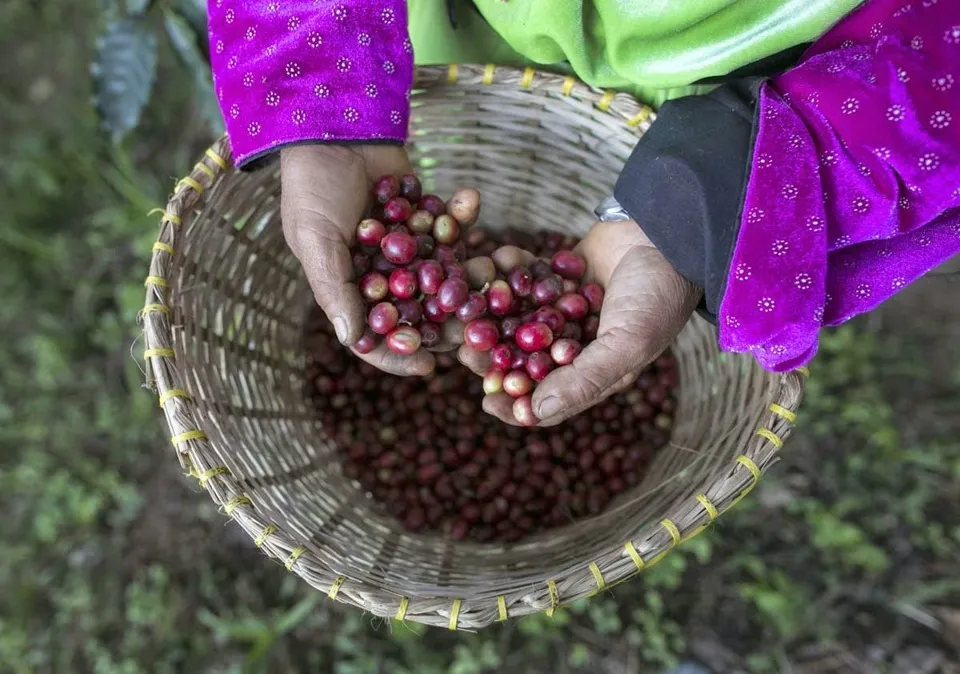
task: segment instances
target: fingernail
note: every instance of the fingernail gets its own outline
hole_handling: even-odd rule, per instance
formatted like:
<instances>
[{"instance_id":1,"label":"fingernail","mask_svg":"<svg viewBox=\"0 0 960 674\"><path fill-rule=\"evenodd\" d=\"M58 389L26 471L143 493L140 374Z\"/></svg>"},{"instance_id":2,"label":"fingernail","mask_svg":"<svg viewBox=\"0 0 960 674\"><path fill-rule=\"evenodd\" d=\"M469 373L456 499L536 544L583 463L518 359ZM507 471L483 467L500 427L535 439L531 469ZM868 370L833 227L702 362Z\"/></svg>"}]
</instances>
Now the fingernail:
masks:
<instances>
[{"instance_id":1,"label":"fingernail","mask_svg":"<svg viewBox=\"0 0 960 674\"><path fill-rule=\"evenodd\" d=\"M348 333L346 321L342 317L338 317L333 320L333 324L339 341L343 344L346 342Z\"/></svg>"},{"instance_id":2,"label":"fingernail","mask_svg":"<svg viewBox=\"0 0 960 674\"><path fill-rule=\"evenodd\" d=\"M537 417L542 420L548 419L561 412L562 408L561 401L556 397L549 397L540 404Z\"/></svg>"}]
</instances>

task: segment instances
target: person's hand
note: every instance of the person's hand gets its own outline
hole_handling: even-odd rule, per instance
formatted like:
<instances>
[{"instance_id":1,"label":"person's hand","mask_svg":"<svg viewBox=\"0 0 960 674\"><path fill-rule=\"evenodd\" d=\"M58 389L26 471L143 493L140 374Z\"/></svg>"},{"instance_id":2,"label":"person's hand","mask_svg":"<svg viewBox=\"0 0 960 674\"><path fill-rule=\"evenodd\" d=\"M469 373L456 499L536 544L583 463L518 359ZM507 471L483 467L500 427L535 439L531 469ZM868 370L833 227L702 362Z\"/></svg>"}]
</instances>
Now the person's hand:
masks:
<instances>
[{"instance_id":1,"label":"person's hand","mask_svg":"<svg viewBox=\"0 0 960 674\"><path fill-rule=\"evenodd\" d=\"M413 172L405 149L398 146L376 145L341 146L318 144L288 148L281 151L281 214L284 234L288 245L302 265L317 302L333 325L339 341L348 346L354 345L365 329L367 309L360 295L354 276L350 247L354 240L356 227L371 205L370 187L385 173L398 176ZM357 356L386 372L402 375L424 375L434 371L434 356L424 348L409 356L399 356L381 343L373 352ZM444 335L456 335L458 328L449 321L444 327ZM450 340L445 338L434 350L453 348Z\"/></svg>"},{"instance_id":2,"label":"person's hand","mask_svg":"<svg viewBox=\"0 0 960 674\"><path fill-rule=\"evenodd\" d=\"M583 283L596 282L605 289L597 339L584 348L571 365L555 369L537 386L533 396L533 409L543 427L556 425L633 384L641 370L669 346L689 319L703 292L680 276L633 221L596 223L574 251L587 260L587 273ZM513 399L505 392L484 397L483 409L510 424L519 425L512 413ZM514 247L502 247L492 257L502 272L521 264L528 265L534 260L532 255ZM458 355L463 363L479 374L485 372L489 364L488 356L462 346Z\"/></svg>"}]
</instances>

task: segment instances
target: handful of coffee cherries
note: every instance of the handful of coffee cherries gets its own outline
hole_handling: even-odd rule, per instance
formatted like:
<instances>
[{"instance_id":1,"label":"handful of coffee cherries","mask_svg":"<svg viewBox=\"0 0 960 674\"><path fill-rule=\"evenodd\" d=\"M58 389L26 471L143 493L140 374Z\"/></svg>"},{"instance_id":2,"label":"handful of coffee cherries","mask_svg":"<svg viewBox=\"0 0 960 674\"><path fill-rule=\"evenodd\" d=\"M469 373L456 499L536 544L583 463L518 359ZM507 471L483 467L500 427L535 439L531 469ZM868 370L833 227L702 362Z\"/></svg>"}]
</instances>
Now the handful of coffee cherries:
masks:
<instances>
[{"instance_id":1,"label":"handful of coffee cherries","mask_svg":"<svg viewBox=\"0 0 960 674\"><path fill-rule=\"evenodd\" d=\"M477 351L490 353L490 368L482 380L485 394L505 392L514 398L513 415L522 426L535 426L538 422L531 405L533 390L554 368L571 364L585 345L596 338L605 290L595 283L581 283L587 271L585 258L561 249L549 260L538 259L531 265L499 271L491 258L467 258L467 236L479 213L480 195L475 189L459 189L446 203L435 194L424 194L419 178L411 174L400 177L385 175L372 187L375 206L370 217L358 223L352 255L360 293L369 306L366 331L353 347L360 354L369 353L381 343L400 355L413 355L418 349L436 347L444 337L444 324L454 318L462 328L462 342Z\"/></svg>"}]
</instances>

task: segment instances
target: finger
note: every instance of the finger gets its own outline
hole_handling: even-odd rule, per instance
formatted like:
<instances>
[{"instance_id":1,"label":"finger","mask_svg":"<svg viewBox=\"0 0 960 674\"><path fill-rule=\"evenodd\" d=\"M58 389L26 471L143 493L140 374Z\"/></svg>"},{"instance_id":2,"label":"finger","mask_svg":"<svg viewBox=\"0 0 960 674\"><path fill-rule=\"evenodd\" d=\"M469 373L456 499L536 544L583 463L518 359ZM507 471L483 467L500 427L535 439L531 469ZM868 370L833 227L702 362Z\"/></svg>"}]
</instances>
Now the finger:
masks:
<instances>
[{"instance_id":1,"label":"finger","mask_svg":"<svg viewBox=\"0 0 960 674\"><path fill-rule=\"evenodd\" d=\"M360 152L363 157L368 177L372 182L384 175L400 176L406 174L410 174L414 172L412 168L405 148L401 146L383 145L366 145L360 147Z\"/></svg>"},{"instance_id":2,"label":"finger","mask_svg":"<svg viewBox=\"0 0 960 674\"><path fill-rule=\"evenodd\" d=\"M435 367L435 360L433 355L422 348L410 356L404 356L391 351L385 344L381 344L368 354L360 354L354 351L356 356L382 371L399 376L425 376L431 374Z\"/></svg>"},{"instance_id":3,"label":"finger","mask_svg":"<svg viewBox=\"0 0 960 674\"><path fill-rule=\"evenodd\" d=\"M553 425L582 411L629 385L632 376L663 350L683 324L678 312L671 312L671 293L660 287L663 274L662 257L651 249L637 249L628 252L611 276L601 314L597 340L587 345L572 364L555 370L537 387L533 397L533 408L542 425ZM676 313L680 324L674 329L671 316Z\"/></svg>"},{"instance_id":4,"label":"finger","mask_svg":"<svg viewBox=\"0 0 960 674\"><path fill-rule=\"evenodd\" d=\"M510 425L520 426L514 416L512 411L514 400L511 396L503 392L485 396L482 402L482 409L487 413Z\"/></svg>"},{"instance_id":5,"label":"finger","mask_svg":"<svg viewBox=\"0 0 960 674\"><path fill-rule=\"evenodd\" d=\"M456 191L446 204L447 213L451 215L464 227L468 227L476 223L480 212L480 193L476 189L468 188L461 188Z\"/></svg>"},{"instance_id":6,"label":"finger","mask_svg":"<svg viewBox=\"0 0 960 674\"><path fill-rule=\"evenodd\" d=\"M458 350L457 356L459 361L470 370L477 375L482 376L486 374L490 367L490 359L489 352L484 352L478 351L466 345L462 345Z\"/></svg>"},{"instance_id":7,"label":"finger","mask_svg":"<svg viewBox=\"0 0 960 674\"><path fill-rule=\"evenodd\" d=\"M639 375L642 370L638 369L625 375L610 389L609 395L613 395L621 393L634 385Z\"/></svg>"},{"instance_id":8,"label":"finger","mask_svg":"<svg viewBox=\"0 0 960 674\"><path fill-rule=\"evenodd\" d=\"M515 246L502 246L495 251L491 256L496 267L501 273L506 273L518 266L529 266L537 260L536 256L529 252Z\"/></svg>"},{"instance_id":9,"label":"finger","mask_svg":"<svg viewBox=\"0 0 960 674\"><path fill-rule=\"evenodd\" d=\"M605 287L627 253L639 246L654 248L639 226L633 221L613 221L609 222L599 222L592 226L587 236L572 251L589 261L583 283L596 282Z\"/></svg>"},{"instance_id":10,"label":"finger","mask_svg":"<svg viewBox=\"0 0 960 674\"><path fill-rule=\"evenodd\" d=\"M281 218L286 239L295 255L300 261L318 303L332 322L341 343L352 345L362 334L365 313L358 289L351 281L353 273L349 244L365 202L366 186L360 155L348 148L323 145L285 149L281 154Z\"/></svg>"},{"instance_id":11,"label":"finger","mask_svg":"<svg viewBox=\"0 0 960 674\"><path fill-rule=\"evenodd\" d=\"M599 338L587 346L572 364L553 371L539 384L533 395L533 409L540 421L540 426L553 426L598 403L616 391L631 374L632 365L623 361L634 356L610 345L608 339Z\"/></svg>"},{"instance_id":12,"label":"finger","mask_svg":"<svg viewBox=\"0 0 960 674\"><path fill-rule=\"evenodd\" d=\"M297 254L318 304L333 324L339 341L347 345L353 345L362 334L365 320L365 307L356 284L352 279L353 274L352 261L348 246L334 226L321 215L317 215L310 226L297 226L295 232L297 243Z\"/></svg>"}]
</instances>

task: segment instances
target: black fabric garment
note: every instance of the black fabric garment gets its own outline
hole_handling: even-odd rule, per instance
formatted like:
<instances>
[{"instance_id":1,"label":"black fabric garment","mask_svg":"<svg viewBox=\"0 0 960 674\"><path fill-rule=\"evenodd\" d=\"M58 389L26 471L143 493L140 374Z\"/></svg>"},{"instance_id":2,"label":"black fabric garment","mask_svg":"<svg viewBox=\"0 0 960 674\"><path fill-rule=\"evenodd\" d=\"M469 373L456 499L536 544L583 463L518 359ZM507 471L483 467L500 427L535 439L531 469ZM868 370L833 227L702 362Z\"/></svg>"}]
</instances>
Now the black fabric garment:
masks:
<instances>
[{"instance_id":1,"label":"black fabric garment","mask_svg":"<svg viewBox=\"0 0 960 674\"><path fill-rule=\"evenodd\" d=\"M756 129L757 96L762 83L770 76L795 64L810 44L802 44L748 65L723 78L711 78L698 84L727 82L708 94L681 98L664 103L655 122L638 143L617 181L614 196L683 277L703 288L704 296L698 308L699 314L715 325L738 233L745 188L748 180Z\"/></svg>"},{"instance_id":2,"label":"black fabric garment","mask_svg":"<svg viewBox=\"0 0 960 674\"><path fill-rule=\"evenodd\" d=\"M616 182L614 196L681 276L704 289L704 296L698 309L701 315L715 324L739 227L739 217L752 149L757 91L763 79L749 78L725 85L706 95L685 97L664 103L655 122L638 143Z\"/></svg>"}]
</instances>

